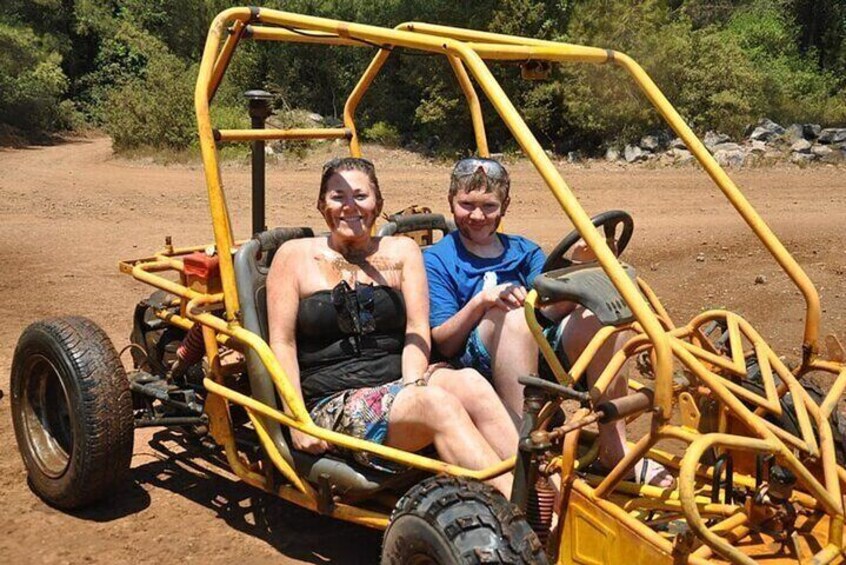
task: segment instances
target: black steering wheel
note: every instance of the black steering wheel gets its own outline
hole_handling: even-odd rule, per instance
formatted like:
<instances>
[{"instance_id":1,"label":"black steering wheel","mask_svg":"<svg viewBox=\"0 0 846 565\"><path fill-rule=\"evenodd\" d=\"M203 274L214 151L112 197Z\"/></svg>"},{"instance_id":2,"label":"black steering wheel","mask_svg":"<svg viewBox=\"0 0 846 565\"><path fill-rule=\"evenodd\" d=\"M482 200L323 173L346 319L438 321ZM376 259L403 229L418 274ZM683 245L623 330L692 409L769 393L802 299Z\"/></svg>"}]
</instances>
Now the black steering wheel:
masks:
<instances>
[{"instance_id":1,"label":"black steering wheel","mask_svg":"<svg viewBox=\"0 0 846 565\"><path fill-rule=\"evenodd\" d=\"M614 250L613 244L615 240L618 226L622 224L622 232L616 242L617 257L624 251L631 239L634 227L633 220L630 214L621 210L611 210L596 215L591 220L596 229L602 228L608 245ZM569 250L582 238L578 231L573 230L560 241L549 255L543 267L542 273L567 267L573 264L573 261L566 256Z\"/></svg>"}]
</instances>

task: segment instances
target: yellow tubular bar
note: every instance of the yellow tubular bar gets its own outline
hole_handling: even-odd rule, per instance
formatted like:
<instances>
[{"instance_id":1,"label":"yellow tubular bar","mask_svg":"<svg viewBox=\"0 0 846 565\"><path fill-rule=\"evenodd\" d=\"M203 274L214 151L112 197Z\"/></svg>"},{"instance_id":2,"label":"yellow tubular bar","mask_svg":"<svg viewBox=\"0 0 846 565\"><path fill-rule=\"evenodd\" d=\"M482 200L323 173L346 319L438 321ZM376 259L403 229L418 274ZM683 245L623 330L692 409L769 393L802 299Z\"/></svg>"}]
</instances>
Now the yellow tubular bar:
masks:
<instances>
[{"instance_id":1,"label":"yellow tubular bar","mask_svg":"<svg viewBox=\"0 0 846 565\"><path fill-rule=\"evenodd\" d=\"M363 440L327 429L316 426L312 421L306 422L299 421L252 398L235 391L206 378L203 384L209 391L246 408L250 411L263 415L285 425L302 431L308 434L343 448L372 453L382 458L437 474L442 473L485 481L508 472L515 466L515 456L490 467L479 470L472 470L383 445Z\"/></svg>"},{"instance_id":2,"label":"yellow tubular bar","mask_svg":"<svg viewBox=\"0 0 846 565\"><path fill-rule=\"evenodd\" d=\"M350 139L350 152L353 157L361 157L361 150L356 128L355 127L354 116L359 103L388 58L391 52L385 49L380 49L363 74L349 96L345 104L343 114L345 127L352 132Z\"/></svg>"},{"instance_id":3,"label":"yellow tubular bar","mask_svg":"<svg viewBox=\"0 0 846 565\"><path fill-rule=\"evenodd\" d=\"M656 383L655 404L657 408L655 416L663 421L670 417L672 397L672 360L668 340L659 321L646 302L631 279L627 276L613 252L608 247L604 238L593 225L590 218L561 177L548 157L480 57L467 46L460 44L448 45L451 51L459 55L498 112L525 153L533 163L586 243L596 256L604 271L628 305L652 342L657 358L655 365Z\"/></svg>"},{"instance_id":4,"label":"yellow tubular bar","mask_svg":"<svg viewBox=\"0 0 846 565\"><path fill-rule=\"evenodd\" d=\"M209 102L213 99L229 64L233 52L242 35L245 26L242 21L236 20L233 25L229 30L229 35L225 41L217 58L212 72L211 81L209 88Z\"/></svg>"},{"instance_id":5,"label":"yellow tubular bar","mask_svg":"<svg viewBox=\"0 0 846 565\"><path fill-rule=\"evenodd\" d=\"M256 417L252 411L247 410L248 415L259 437L260 442L265 449L273 463L286 479L298 490L313 500L317 500L317 496L314 490L306 483L302 481L295 471L282 456L271 438L262 419Z\"/></svg>"},{"instance_id":6,"label":"yellow tubular bar","mask_svg":"<svg viewBox=\"0 0 846 565\"><path fill-rule=\"evenodd\" d=\"M490 157L487 141L480 102L470 79L462 63L454 55L448 55L447 59L457 78L459 85L467 100L470 112L477 148L477 152L479 156L486 157Z\"/></svg>"},{"instance_id":7,"label":"yellow tubular bar","mask_svg":"<svg viewBox=\"0 0 846 565\"><path fill-rule=\"evenodd\" d=\"M352 132L346 128L302 128L300 129L259 129L237 130L216 130L216 137L221 141L226 141L230 142L237 141L272 140L297 140L320 139L342 139L352 137Z\"/></svg>"},{"instance_id":8,"label":"yellow tubular bar","mask_svg":"<svg viewBox=\"0 0 846 565\"><path fill-rule=\"evenodd\" d=\"M419 33L453 38L469 42L468 47L476 51L482 58L515 60L538 59L560 61L604 63L611 62L623 68L634 80L660 114L683 141L719 188L782 268L801 291L806 301L806 313L804 343L806 354L803 362L807 363L816 353L819 333L820 307L817 290L807 275L685 122L648 75L636 62L625 54L613 51L554 42L415 22L410 22L397 27Z\"/></svg>"},{"instance_id":9,"label":"yellow tubular bar","mask_svg":"<svg viewBox=\"0 0 846 565\"><path fill-rule=\"evenodd\" d=\"M204 165L205 176L213 225L215 242L220 260L220 270L224 294L227 320L234 321L240 308L234 274L234 267L231 253L234 239L231 228L231 224L223 191L216 145L209 112L209 105L212 95L214 62L218 65L227 65L232 52L221 51L220 61L217 57L217 49L227 21L248 22L251 18L250 8L233 8L221 12L211 24L200 65L195 93L195 104L198 126L199 141Z\"/></svg>"},{"instance_id":10,"label":"yellow tubular bar","mask_svg":"<svg viewBox=\"0 0 846 565\"><path fill-rule=\"evenodd\" d=\"M365 43L341 37L336 35L326 34L318 36L296 33L287 29L275 28L257 25L248 25L249 38L255 40L278 41L297 43L315 44L339 46L366 47L372 47Z\"/></svg>"}]
</instances>

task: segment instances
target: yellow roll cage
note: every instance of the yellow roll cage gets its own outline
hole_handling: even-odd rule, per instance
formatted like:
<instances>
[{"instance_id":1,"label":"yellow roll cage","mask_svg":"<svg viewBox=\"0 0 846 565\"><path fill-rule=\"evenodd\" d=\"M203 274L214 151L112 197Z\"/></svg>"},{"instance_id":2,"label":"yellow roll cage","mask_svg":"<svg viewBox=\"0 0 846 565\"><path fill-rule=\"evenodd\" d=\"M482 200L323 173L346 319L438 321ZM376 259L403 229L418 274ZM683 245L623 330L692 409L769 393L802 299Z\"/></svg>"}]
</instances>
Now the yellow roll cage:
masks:
<instances>
[{"instance_id":1,"label":"yellow roll cage","mask_svg":"<svg viewBox=\"0 0 846 565\"><path fill-rule=\"evenodd\" d=\"M196 116L222 284L221 293L202 293L159 275L166 271L185 273L180 257L199 248L174 249L171 245L151 258L121 262L121 271L180 298L180 315L158 312L169 322L187 329L201 323L211 369L204 383L209 393L206 403L212 436L224 446L230 466L242 479L303 506L319 509L317 492L301 479L276 449L258 415L293 427L339 446L366 451L419 469L485 480L513 469L514 458L488 469L470 470L316 427L265 340L241 326L232 252L237 249L223 188L218 158L218 142L284 139L348 139L351 156L362 155L355 123L356 108L395 47L445 55L467 100L479 155L489 154L479 98L474 87L475 82L493 106L635 316L634 323L601 329L569 371L565 371L543 338L533 311L539 296L532 290L526 302L526 317L544 355L560 382L568 385L578 381L602 344L624 330L634 335L613 358L591 391L594 400L601 396L627 358L649 351L656 380L651 428L606 477L572 482L572 488L664 555L674 553L670 539L655 532L614 501L610 495L624 493L645 499L654 508L679 510L705 545L686 557L688 563L708 563L713 552L734 563L755 562L728 541L727 532L743 532L749 519L741 506L713 504L703 493L714 471L699 462L705 451L715 448L775 454L797 476L805 492L797 492L795 500L807 508L818 510L829 516L827 542L815 555L815 563L828 563L842 554L844 513L841 485L846 483L846 470L836 465L829 417L846 386L846 367L841 360L823 360L818 355L820 310L819 295L811 280L645 72L628 55L611 50L412 22L391 29L258 8L233 8L220 13L212 23L206 41L195 92ZM685 326L675 325L655 294L643 280L632 281L486 65L485 61L533 61L612 64L624 69L683 142L799 290L806 301L801 367L791 372L750 324L734 313L717 310L702 313ZM245 39L377 48L376 54L345 103L342 128L307 129L215 130L208 109L239 42ZM693 426L672 424L674 359L711 391L711 396L743 423L755 438L729 434L723 417L718 433L701 434ZM276 410L227 386L227 370L218 357L220 343L239 350L253 349L261 358L290 413ZM290 485L274 486L242 457L236 449L227 404L238 404L247 411L265 450ZM679 471L679 489L673 492L621 482L638 459L647 454ZM732 380L746 375L744 340L751 344L761 366L766 398L750 394ZM759 417L766 412L780 413L779 396L792 392L801 434L796 437ZM816 404L797 379L811 369L836 375L835 383L821 405ZM338 503L330 512L334 516L380 529L388 525L385 513ZM730 356L719 355L702 334L702 325L718 319L728 327ZM577 461L571 437L557 461L565 478L596 456L596 447ZM656 442L669 438L690 444L683 458L653 448ZM686 422L699 422L688 405ZM702 516L721 519L716 525L708 526ZM224 309L223 318L208 312L215 307ZM811 460L819 461L818 467L808 468ZM748 476L735 479L749 484Z\"/></svg>"}]
</instances>

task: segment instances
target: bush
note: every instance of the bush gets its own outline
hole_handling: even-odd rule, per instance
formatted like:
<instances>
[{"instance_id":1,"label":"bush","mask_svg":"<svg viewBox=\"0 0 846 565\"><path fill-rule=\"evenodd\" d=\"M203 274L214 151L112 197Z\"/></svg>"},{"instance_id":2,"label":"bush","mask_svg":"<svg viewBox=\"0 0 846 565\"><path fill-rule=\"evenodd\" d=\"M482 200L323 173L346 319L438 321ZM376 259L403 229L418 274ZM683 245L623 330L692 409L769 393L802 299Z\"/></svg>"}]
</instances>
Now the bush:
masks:
<instances>
[{"instance_id":1,"label":"bush","mask_svg":"<svg viewBox=\"0 0 846 565\"><path fill-rule=\"evenodd\" d=\"M155 148L181 150L190 147L196 138L196 127L193 96L197 65L186 65L174 57L160 57L149 62L144 78L131 79L122 86L111 91L105 105L105 129L112 137L114 149L118 151L145 146Z\"/></svg>"},{"instance_id":2,"label":"bush","mask_svg":"<svg viewBox=\"0 0 846 565\"><path fill-rule=\"evenodd\" d=\"M31 29L4 25L0 23L0 122L35 136L49 133L61 129L64 125L59 107L60 100L68 88L68 80L61 67L62 56L48 47Z\"/></svg>"},{"instance_id":3,"label":"bush","mask_svg":"<svg viewBox=\"0 0 846 565\"><path fill-rule=\"evenodd\" d=\"M387 147L398 147L401 142L401 137L399 131L394 126L382 121L378 121L370 127L363 130L362 134L364 139L375 142Z\"/></svg>"}]
</instances>

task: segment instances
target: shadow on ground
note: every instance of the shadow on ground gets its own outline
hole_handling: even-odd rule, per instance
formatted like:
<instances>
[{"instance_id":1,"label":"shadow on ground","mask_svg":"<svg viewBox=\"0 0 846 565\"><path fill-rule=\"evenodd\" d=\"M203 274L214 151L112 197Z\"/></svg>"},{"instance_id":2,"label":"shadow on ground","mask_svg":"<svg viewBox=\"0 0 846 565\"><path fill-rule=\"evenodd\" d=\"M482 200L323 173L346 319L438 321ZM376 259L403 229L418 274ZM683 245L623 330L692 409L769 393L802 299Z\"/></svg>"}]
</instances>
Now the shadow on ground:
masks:
<instances>
[{"instance_id":1,"label":"shadow on ground","mask_svg":"<svg viewBox=\"0 0 846 565\"><path fill-rule=\"evenodd\" d=\"M219 453L200 444L177 432L163 429L154 435L148 443L158 458L132 470L132 476L139 491L146 485L168 490L212 510L232 528L266 542L287 557L313 563L371 564L380 562L381 532L329 518L301 508L215 471L215 467L228 468Z\"/></svg>"}]
</instances>

